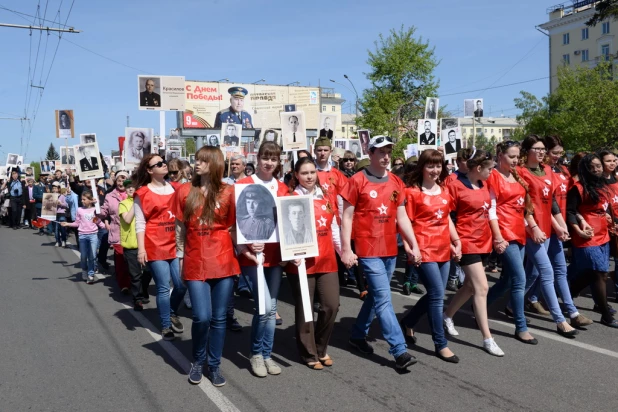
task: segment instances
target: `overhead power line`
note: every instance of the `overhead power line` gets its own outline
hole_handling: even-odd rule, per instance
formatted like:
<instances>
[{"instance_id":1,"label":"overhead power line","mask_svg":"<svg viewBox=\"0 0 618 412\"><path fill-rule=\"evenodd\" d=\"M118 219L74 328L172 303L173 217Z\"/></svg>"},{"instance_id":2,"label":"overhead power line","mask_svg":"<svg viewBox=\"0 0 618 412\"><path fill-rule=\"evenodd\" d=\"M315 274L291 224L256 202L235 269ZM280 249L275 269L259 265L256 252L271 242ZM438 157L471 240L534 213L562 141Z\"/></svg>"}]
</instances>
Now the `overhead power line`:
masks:
<instances>
[{"instance_id":1,"label":"overhead power line","mask_svg":"<svg viewBox=\"0 0 618 412\"><path fill-rule=\"evenodd\" d=\"M462 92L447 94L441 94L440 97L444 97L472 93L477 92L494 89L502 88L521 84L529 83L537 81L550 79L552 77L557 77L555 76L547 76L545 77L544 77L528 80L512 83L503 85L495 86L488 88L479 89L466 91Z\"/></svg>"}]
</instances>

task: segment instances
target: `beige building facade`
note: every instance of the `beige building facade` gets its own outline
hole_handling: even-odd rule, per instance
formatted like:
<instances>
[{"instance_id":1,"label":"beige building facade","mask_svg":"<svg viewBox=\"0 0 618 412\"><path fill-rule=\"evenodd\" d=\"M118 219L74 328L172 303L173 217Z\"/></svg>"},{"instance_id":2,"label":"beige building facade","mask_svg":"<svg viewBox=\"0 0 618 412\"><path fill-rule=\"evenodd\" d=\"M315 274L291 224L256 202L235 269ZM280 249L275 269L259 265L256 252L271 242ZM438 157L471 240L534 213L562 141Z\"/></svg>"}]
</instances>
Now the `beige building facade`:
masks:
<instances>
[{"instance_id":1,"label":"beige building facade","mask_svg":"<svg viewBox=\"0 0 618 412\"><path fill-rule=\"evenodd\" d=\"M550 90L554 91L558 84L557 72L559 67L564 66L579 67L577 66L593 67L603 60L616 64L618 59L617 53L618 41L615 37L618 32L618 21L604 21L593 27L589 27L585 24L594 14L597 1L587 0L581 0L558 4L547 9L549 21L538 26L547 32L549 39Z\"/></svg>"}]
</instances>

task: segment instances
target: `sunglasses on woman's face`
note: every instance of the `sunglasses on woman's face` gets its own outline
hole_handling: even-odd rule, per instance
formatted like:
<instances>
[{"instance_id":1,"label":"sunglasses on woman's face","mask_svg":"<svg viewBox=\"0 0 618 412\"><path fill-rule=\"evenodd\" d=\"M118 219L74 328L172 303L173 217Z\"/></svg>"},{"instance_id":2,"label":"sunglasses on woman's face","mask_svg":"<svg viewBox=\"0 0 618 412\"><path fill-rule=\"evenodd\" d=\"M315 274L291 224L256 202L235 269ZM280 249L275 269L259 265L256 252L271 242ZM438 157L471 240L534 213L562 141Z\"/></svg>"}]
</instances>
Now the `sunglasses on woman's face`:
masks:
<instances>
[{"instance_id":1,"label":"sunglasses on woman's face","mask_svg":"<svg viewBox=\"0 0 618 412\"><path fill-rule=\"evenodd\" d=\"M343 161L346 162L354 162L355 159L353 158L344 158Z\"/></svg>"},{"instance_id":2,"label":"sunglasses on woman's face","mask_svg":"<svg viewBox=\"0 0 618 412\"><path fill-rule=\"evenodd\" d=\"M168 174L175 176L180 172L178 171L169 171L168 169Z\"/></svg>"},{"instance_id":3,"label":"sunglasses on woman's face","mask_svg":"<svg viewBox=\"0 0 618 412\"><path fill-rule=\"evenodd\" d=\"M403 163L397 162L399 163L395 163L394 166L403 166Z\"/></svg>"},{"instance_id":4,"label":"sunglasses on woman's face","mask_svg":"<svg viewBox=\"0 0 618 412\"><path fill-rule=\"evenodd\" d=\"M159 168L160 168L167 163L166 162L165 160L162 160L154 164L148 166L148 169L152 169L156 167Z\"/></svg>"}]
</instances>

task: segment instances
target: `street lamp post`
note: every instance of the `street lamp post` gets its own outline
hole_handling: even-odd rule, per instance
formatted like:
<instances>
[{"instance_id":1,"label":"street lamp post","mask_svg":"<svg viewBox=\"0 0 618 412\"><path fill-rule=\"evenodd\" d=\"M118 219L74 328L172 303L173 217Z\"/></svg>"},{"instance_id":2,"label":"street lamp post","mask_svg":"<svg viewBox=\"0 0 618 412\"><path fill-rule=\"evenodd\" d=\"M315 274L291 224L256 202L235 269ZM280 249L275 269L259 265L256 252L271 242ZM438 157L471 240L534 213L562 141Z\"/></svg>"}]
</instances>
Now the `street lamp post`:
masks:
<instances>
[{"instance_id":1,"label":"street lamp post","mask_svg":"<svg viewBox=\"0 0 618 412\"><path fill-rule=\"evenodd\" d=\"M355 104L356 112L356 117L358 117L358 94L356 89L354 85L350 79L346 74L344 74L344 78L346 78L350 84L351 84L355 94L356 98Z\"/></svg>"}]
</instances>

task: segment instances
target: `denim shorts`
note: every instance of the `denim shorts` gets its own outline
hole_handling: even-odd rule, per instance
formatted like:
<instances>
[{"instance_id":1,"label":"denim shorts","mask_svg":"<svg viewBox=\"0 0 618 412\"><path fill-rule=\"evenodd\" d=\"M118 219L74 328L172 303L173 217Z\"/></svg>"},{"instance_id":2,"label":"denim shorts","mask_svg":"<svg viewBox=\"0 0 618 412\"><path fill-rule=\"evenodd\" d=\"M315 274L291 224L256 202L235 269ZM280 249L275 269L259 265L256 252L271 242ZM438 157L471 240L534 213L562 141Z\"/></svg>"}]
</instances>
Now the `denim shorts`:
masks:
<instances>
[{"instance_id":1,"label":"denim shorts","mask_svg":"<svg viewBox=\"0 0 618 412\"><path fill-rule=\"evenodd\" d=\"M599 246L593 246L578 248L580 247L573 247L573 257L578 270L592 270L600 272L609 272L610 252L609 242Z\"/></svg>"}]
</instances>

